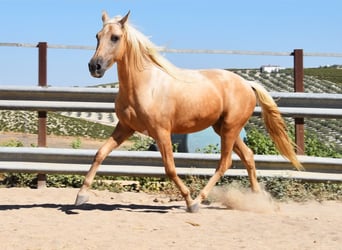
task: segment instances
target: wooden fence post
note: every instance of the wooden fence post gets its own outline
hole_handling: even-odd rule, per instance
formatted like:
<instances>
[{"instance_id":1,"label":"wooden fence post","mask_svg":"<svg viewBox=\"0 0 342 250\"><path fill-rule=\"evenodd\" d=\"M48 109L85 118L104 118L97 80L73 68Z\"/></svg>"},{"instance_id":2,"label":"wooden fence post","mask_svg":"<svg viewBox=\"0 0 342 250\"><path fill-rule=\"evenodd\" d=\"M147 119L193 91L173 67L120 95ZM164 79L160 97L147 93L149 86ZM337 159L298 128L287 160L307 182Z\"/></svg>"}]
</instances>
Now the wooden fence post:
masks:
<instances>
[{"instance_id":1,"label":"wooden fence post","mask_svg":"<svg viewBox=\"0 0 342 250\"><path fill-rule=\"evenodd\" d=\"M292 54L294 57L294 91L297 92L304 92L304 75L303 54L303 50L301 49L295 49ZM305 151L304 128L304 118L295 118L295 142L297 146L296 150L296 154L303 155Z\"/></svg>"},{"instance_id":2,"label":"wooden fence post","mask_svg":"<svg viewBox=\"0 0 342 250\"><path fill-rule=\"evenodd\" d=\"M47 43L45 42L39 42L38 45L38 86L45 87L47 86ZM46 140L47 128L46 124L47 116L47 112L45 111L38 111L38 147L46 147L47 145L47 138ZM46 174L44 174L38 173L37 178L37 188L45 188L46 186Z\"/></svg>"}]
</instances>

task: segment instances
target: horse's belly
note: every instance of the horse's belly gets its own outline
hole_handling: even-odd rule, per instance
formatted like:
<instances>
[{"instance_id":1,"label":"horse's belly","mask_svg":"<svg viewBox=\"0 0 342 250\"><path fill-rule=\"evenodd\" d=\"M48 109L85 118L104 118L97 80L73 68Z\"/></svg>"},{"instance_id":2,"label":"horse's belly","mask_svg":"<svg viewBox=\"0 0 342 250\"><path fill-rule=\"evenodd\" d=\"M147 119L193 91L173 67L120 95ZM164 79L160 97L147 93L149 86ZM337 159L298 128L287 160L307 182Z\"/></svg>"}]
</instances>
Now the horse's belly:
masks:
<instances>
[{"instance_id":1,"label":"horse's belly","mask_svg":"<svg viewBox=\"0 0 342 250\"><path fill-rule=\"evenodd\" d=\"M173 124L173 131L177 132L181 131L181 133L189 133L201 130L206 128L214 124L221 117L223 110L223 103L222 98L214 93L209 94L208 92L207 95L198 96L194 95L183 100L182 105L180 105L176 108L175 117Z\"/></svg>"},{"instance_id":2,"label":"horse's belly","mask_svg":"<svg viewBox=\"0 0 342 250\"><path fill-rule=\"evenodd\" d=\"M217 121L220 117L221 114L220 109L214 109L216 110L211 110L211 112L194 112L194 110L184 110L183 112L179 112L176 118L173 122L172 132L176 133L190 133L202 130L212 125L217 122Z\"/></svg>"}]
</instances>

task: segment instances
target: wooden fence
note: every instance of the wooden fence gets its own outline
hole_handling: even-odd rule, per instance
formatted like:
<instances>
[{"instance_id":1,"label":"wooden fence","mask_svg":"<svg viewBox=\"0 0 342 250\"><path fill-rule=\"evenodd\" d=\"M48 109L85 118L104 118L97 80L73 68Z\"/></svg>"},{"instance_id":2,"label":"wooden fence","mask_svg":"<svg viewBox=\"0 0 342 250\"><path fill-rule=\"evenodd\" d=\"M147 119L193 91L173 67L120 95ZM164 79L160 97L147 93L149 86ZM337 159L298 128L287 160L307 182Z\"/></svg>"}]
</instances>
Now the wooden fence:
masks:
<instances>
[{"instance_id":1,"label":"wooden fence","mask_svg":"<svg viewBox=\"0 0 342 250\"><path fill-rule=\"evenodd\" d=\"M118 92L118 88L94 88L72 87L34 87L0 86L0 109L5 110L49 111L64 111L87 112L115 112L115 107L114 102ZM271 96L275 99L283 116L288 117L301 117L324 118L342 118L342 94L310 93L298 93L270 92ZM260 115L261 111L260 107L256 107L253 115Z\"/></svg>"},{"instance_id":2,"label":"wooden fence","mask_svg":"<svg viewBox=\"0 0 342 250\"><path fill-rule=\"evenodd\" d=\"M303 51L303 49L295 49L291 52L254 51L228 50L220 50L196 49L198 50L190 49L180 49L160 48L160 51L165 53L210 54L250 55L273 56L292 56L294 65L294 92L304 92L304 67L303 60L304 56L323 57L342 57L342 53L320 53L314 52L308 53ZM62 49L95 50L96 46L66 45L49 44L46 42L39 42L38 44L26 43L12 43L0 42L0 46L11 47L38 48L38 86L47 86L47 49ZM298 146L297 151L298 154L304 154L304 117L294 117L295 125L295 142ZM46 126L46 111L38 111L39 121L39 138L38 145L42 146L46 146L46 136L44 136L44 129Z\"/></svg>"},{"instance_id":3,"label":"wooden fence","mask_svg":"<svg viewBox=\"0 0 342 250\"><path fill-rule=\"evenodd\" d=\"M103 88L69 88L47 87L0 87L0 109L7 110L58 111L101 112L115 112L114 102L117 95L117 89ZM34 148L16 148L0 147L0 172L21 172L40 173L41 177L48 173L85 173L88 169L96 150L64 149L46 148L42 147ZM259 175L266 176L277 176L317 180L342 181L342 159L301 156L298 157L308 171L302 172L294 171L290 163L280 156L255 155ZM272 97L276 99L283 116L301 117L342 118L342 94L285 93L271 92ZM99 174L111 175L160 176L165 174L159 152L143 152L114 151L104 163L100 170ZM180 175L211 175L216 167L219 155L208 154L175 153L176 164ZM244 175L248 174L243 168L241 161L234 155L234 168L228 171L226 175ZM260 115L260 108L256 106L254 115Z\"/></svg>"},{"instance_id":4,"label":"wooden fence","mask_svg":"<svg viewBox=\"0 0 342 250\"><path fill-rule=\"evenodd\" d=\"M0 147L0 172L40 173L43 174L84 174L88 171L91 162L97 150L48 148L26 148ZM293 166L285 159L278 155L255 155L255 159L258 176L291 178L295 178L311 180L317 180L342 181L342 159L303 156L299 156L299 159L307 171L300 171L294 170ZM102 164L98 172L99 175L123 176L164 176L164 169L159 152L125 151L113 151ZM175 161L177 167L177 171L180 176L190 175L197 176L211 176L214 172L219 160L219 154L185 153L174 153ZM233 153L233 167L226 172L226 176L246 176L247 172L239 158Z\"/></svg>"},{"instance_id":5,"label":"wooden fence","mask_svg":"<svg viewBox=\"0 0 342 250\"><path fill-rule=\"evenodd\" d=\"M117 93L116 89L84 88L47 88L47 49L78 49L95 50L93 46L48 45L45 41L37 44L9 43L0 43L0 46L38 48L38 87L34 88L18 87L0 87L0 109L9 110L25 110L38 111L38 148L0 148L0 171L12 171L42 173L38 178L44 181L44 173L83 173L88 169L91 159L95 152L91 151L63 149L46 149L46 123L47 111L113 112L115 108L113 102ZM283 116L295 117L295 128L296 142L302 150L296 153L303 154L304 144L304 117L342 118L341 94L304 94L303 76L304 78L303 56L342 57L342 53L304 53L302 49L297 49L292 52L271 52L220 50L184 50L162 49L161 51L168 53L201 53L224 54L294 56L294 89L296 93L272 93L273 98L277 99ZM299 156L304 166L309 172L298 172L291 170L292 166L285 160L278 156L260 156L256 155L256 163L260 174L268 176L280 175L286 177L333 180L342 181L342 159L335 159L303 156ZM104 164L99 173L115 175L163 175L159 154L154 152L143 153L146 159L153 159L158 158L158 162L150 166L150 161L141 161L140 153L125 152L119 154L116 150L109 158L109 165ZM180 168L180 174L211 175L216 165L218 155L188 154L175 153L176 162ZM238 168L230 170L227 174L245 175L247 171L239 169L242 163L234 156L234 165ZM260 115L260 108L256 107L254 115ZM118 158L123 157L130 161L118 162ZM60 158L69 159L69 161L58 162ZM62 153L58 158L54 152ZM118 157L122 154L126 155Z\"/></svg>"}]
</instances>

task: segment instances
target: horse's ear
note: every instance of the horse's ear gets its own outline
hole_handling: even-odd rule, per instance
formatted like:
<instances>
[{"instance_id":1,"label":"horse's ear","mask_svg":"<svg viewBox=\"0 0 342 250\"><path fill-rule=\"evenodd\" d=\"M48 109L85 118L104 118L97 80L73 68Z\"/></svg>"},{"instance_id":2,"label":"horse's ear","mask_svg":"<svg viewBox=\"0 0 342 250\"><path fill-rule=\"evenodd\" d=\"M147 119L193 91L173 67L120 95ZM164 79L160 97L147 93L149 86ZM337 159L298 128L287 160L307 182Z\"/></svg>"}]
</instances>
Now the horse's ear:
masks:
<instances>
[{"instance_id":1,"label":"horse's ear","mask_svg":"<svg viewBox=\"0 0 342 250\"><path fill-rule=\"evenodd\" d=\"M122 26L123 28L124 26L127 21L130 14L130 11L128 11L128 12L119 22Z\"/></svg>"},{"instance_id":2,"label":"horse's ear","mask_svg":"<svg viewBox=\"0 0 342 250\"><path fill-rule=\"evenodd\" d=\"M103 11L102 14L102 21L104 22L108 20L109 18L109 17L106 11Z\"/></svg>"}]
</instances>

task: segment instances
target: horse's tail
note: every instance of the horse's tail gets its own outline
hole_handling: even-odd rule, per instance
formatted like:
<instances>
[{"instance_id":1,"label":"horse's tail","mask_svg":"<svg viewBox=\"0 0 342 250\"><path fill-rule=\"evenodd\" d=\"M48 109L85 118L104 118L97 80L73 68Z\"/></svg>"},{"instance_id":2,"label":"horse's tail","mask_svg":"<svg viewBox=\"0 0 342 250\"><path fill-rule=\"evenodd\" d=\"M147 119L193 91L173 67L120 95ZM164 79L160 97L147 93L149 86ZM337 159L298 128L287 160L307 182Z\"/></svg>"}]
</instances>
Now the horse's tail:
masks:
<instances>
[{"instance_id":1,"label":"horse's tail","mask_svg":"<svg viewBox=\"0 0 342 250\"><path fill-rule=\"evenodd\" d=\"M304 169L302 165L299 161L296 154L294 149L296 146L289 137L287 133L286 125L280 113L277 105L271 96L264 87L259 84L255 82L249 81L250 85L254 90L257 97L258 102L262 109L262 113L263 119L270 136L274 142L276 147L280 153L290 161L299 171Z\"/></svg>"}]
</instances>

